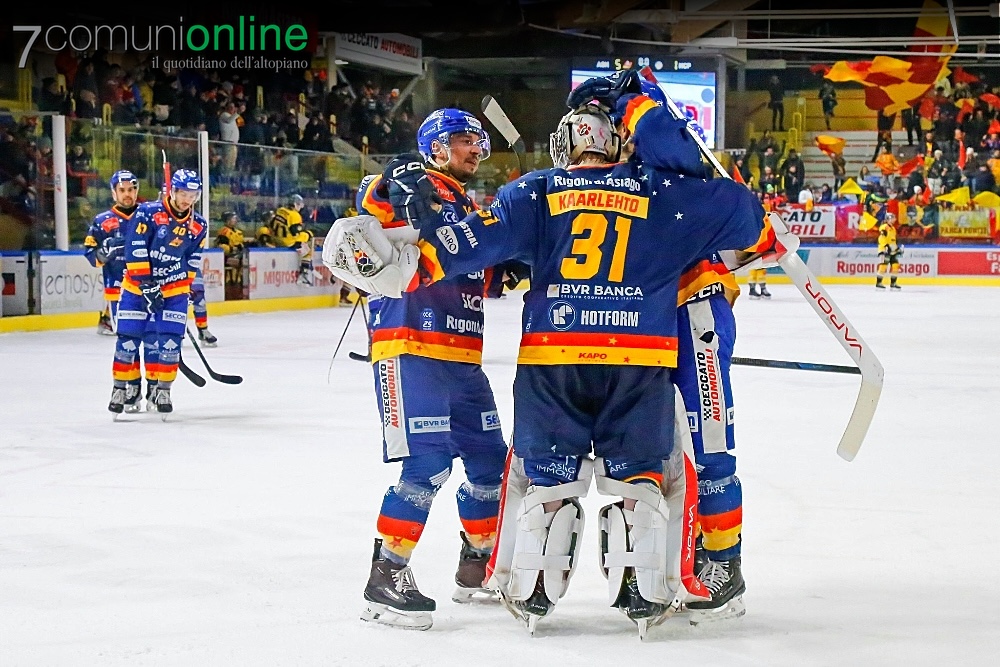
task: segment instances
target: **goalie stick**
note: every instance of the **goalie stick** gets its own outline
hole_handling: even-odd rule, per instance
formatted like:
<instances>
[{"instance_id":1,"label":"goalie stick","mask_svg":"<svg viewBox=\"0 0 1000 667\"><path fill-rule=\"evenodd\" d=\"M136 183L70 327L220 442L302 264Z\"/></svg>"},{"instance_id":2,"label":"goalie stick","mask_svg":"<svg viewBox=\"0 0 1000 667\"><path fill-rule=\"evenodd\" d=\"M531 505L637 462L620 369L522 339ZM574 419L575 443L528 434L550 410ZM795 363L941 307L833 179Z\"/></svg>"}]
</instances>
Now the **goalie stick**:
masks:
<instances>
[{"instance_id":1,"label":"goalie stick","mask_svg":"<svg viewBox=\"0 0 1000 667\"><path fill-rule=\"evenodd\" d=\"M482 112L497 129L507 142L514 152L518 162L519 174L524 175L524 162L525 144L519 133L499 104L491 95L486 95L481 102Z\"/></svg>"},{"instance_id":2,"label":"goalie stick","mask_svg":"<svg viewBox=\"0 0 1000 667\"><path fill-rule=\"evenodd\" d=\"M837 448L838 456L851 462L858 453L873 418L883 386L884 369L872 350L839 308L797 253L785 254L777 262L858 367L862 380L855 406ZM694 130L688 125L688 132L697 144L702 154L723 177L732 180L731 176ZM787 233L788 229L779 214L770 211L769 219L777 234ZM678 119L687 118L664 90L668 108L673 116ZM639 72L648 81L656 82L655 76L647 66Z\"/></svg>"}]
</instances>

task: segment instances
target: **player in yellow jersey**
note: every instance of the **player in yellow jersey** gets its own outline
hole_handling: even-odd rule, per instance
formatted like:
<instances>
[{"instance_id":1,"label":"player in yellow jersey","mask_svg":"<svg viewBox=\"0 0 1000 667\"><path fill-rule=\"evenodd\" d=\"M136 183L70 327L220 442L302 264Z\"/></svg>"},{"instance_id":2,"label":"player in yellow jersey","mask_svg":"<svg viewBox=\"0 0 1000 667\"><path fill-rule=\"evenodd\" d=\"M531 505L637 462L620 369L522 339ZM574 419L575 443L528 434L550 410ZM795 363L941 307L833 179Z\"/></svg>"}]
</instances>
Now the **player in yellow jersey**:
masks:
<instances>
[{"instance_id":1,"label":"player in yellow jersey","mask_svg":"<svg viewBox=\"0 0 1000 667\"><path fill-rule=\"evenodd\" d=\"M766 277L767 272L765 268L758 268L756 269L750 269L748 281L750 299L762 298L771 298L771 293L767 290Z\"/></svg>"},{"instance_id":2,"label":"player in yellow jersey","mask_svg":"<svg viewBox=\"0 0 1000 667\"><path fill-rule=\"evenodd\" d=\"M885 289L883 278L887 271L890 275L890 289L902 289L897 283L897 275L900 271L899 260L903 253L903 246L897 243L896 229L897 225L897 215L887 211L883 223L879 225L878 248L879 264L877 268L876 288Z\"/></svg>"},{"instance_id":3,"label":"player in yellow jersey","mask_svg":"<svg viewBox=\"0 0 1000 667\"><path fill-rule=\"evenodd\" d=\"M287 205L280 207L276 210L269 223L270 231L276 247L285 247L294 249L298 252L300 261L299 274L299 282L303 284L312 285L312 259L314 242L313 233L305 229L300 211L304 205L304 199L298 194L292 194Z\"/></svg>"}]
</instances>

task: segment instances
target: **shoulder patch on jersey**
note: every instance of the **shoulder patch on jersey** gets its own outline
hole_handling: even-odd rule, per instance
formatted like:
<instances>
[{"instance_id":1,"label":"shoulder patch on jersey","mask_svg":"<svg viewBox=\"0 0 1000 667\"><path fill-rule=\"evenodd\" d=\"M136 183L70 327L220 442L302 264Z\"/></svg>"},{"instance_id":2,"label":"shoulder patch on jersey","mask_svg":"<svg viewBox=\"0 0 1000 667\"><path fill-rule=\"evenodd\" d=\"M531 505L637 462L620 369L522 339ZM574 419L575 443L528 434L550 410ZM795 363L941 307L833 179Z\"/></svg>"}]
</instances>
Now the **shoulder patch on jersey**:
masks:
<instances>
[{"instance_id":1,"label":"shoulder patch on jersey","mask_svg":"<svg viewBox=\"0 0 1000 667\"><path fill-rule=\"evenodd\" d=\"M165 211L161 210L153 214L152 218L155 225L166 225L170 224L169 215Z\"/></svg>"},{"instance_id":2,"label":"shoulder patch on jersey","mask_svg":"<svg viewBox=\"0 0 1000 667\"><path fill-rule=\"evenodd\" d=\"M101 224L101 228L105 233L110 233L118 229L119 225L119 218L112 216L104 220Z\"/></svg>"},{"instance_id":3,"label":"shoulder patch on jersey","mask_svg":"<svg viewBox=\"0 0 1000 667\"><path fill-rule=\"evenodd\" d=\"M199 235L204 229L203 225L196 220L193 219L188 222L189 230L193 236Z\"/></svg>"}]
</instances>

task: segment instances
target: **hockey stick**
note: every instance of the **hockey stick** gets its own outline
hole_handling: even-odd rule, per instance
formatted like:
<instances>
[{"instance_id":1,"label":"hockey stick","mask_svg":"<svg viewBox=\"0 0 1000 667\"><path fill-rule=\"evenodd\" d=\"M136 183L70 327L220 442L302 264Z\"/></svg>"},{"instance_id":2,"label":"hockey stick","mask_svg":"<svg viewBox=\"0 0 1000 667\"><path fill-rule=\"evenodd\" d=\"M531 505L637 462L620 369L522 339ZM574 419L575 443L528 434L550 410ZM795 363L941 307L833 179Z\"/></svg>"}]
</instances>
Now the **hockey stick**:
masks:
<instances>
[{"instance_id":1,"label":"hockey stick","mask_svg":"<svg viewBox=\"0 0 1000 667\"><path fill-rule=\"evenodd\" d=\"M202 387L206 385L207 381L200 375L188 367L185 363L182 356L179 357L179 369L184 376L197 387Z\"/></svg>"},{"instance_id":2,"label":"hockey stick","mask_svg":"<svg viewBox=\"0 0 1000 667\"><path fill-rule=\"evenodd\" d=\"M497 129L508 143L509 147L513 150L517 159L520 175L524 174L524 162L525 144L519 133L509 119L505 112L491 95L486 95L481 102L482 111L487 118Z\"/></svg>"},{"instance_id":3,"label":"hockey stick","mask_svg":"<svg viewBox=\"0 0 1000 667\"><path fill-rule=\"evenodd\" d=\"M242 383L243 379L242 376L221 374L214 371L209 364L198 344L196 338L186 326L186 332L189 339L205 367L209 375L212 379L225 384L233 385Z\"/></svg>"},{"instance_id":4,"label":"hockey stick","mask_svg":"<svg viewBox=\"0 0 1000 667\"><path fill-rule=\"evenodd\" d=\"M734 365L753 366L758 367L803 370L862 375L861 370L855 366L836 365L808 362L788 361L778 360L738 357L733 357L730 362Z\"/></svg>"},{"instance_id":5,"label":"hockey stick","mask_svg":"<svg viewBox=\"0 0 1000 667\"><path fill-rule=\"evenodd\" d=\"M837 452L840 457L851 462L858 452L874 416L883 385L884 369L877 357L797 253L785 254L777 261L780 266L858 366L862 380L855 406L838 446ZM688 131L703 155L723 177L732 180L731 176L694 130L688 125ZM778 213L770 212L769 219L777 234L782 234L789 231ZM673 116L678 119L687 118L664 90L668 108ZM648 80L655 82L655 77L650 69L646 67L641 70L641 75Z\"/></svg>"},{"instance_id":6,"label":"hockey stick","mask_svg":"<svg viewBox=\"0 0 1000 667\"><path fill-rule=\"evenodd\" d=\"M361 299L355 300L355 302L344 328L334 352L332 356L328 367L327 384L329 384L333 363L339 350L356 311L360 303Z\"/></svg>"}]
</instances>

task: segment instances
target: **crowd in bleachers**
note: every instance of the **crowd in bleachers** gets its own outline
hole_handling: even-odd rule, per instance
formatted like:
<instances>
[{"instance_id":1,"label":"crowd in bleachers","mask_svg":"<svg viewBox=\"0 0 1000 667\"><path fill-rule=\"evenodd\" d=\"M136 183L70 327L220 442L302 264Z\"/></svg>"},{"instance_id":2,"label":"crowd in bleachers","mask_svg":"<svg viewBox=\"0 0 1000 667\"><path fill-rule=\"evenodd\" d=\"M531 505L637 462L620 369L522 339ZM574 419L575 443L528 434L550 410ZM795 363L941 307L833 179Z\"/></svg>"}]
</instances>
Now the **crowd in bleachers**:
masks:
<instances>
[{"instance_id":1,"label":"crowd in bleachers","mask_svg":"<svg viewBox=\"0 0 1000 667\"><path fill-rule=\"evenodd\" d=\"M731 173L745 181L769 208L789 203L831 203L839 198L857 198L838 193L850 178L863 190L865 202L881 207L889 201L922 207L924 226L931 231L940 207L958 208L975 206L964 199L946 196L967 187L970 200L985 192L1000 195L1000 96L990 83L968 77L960 82L943 81L912 106L898 114L878 114L875 133L876 142L874 155L854 174L848 172L842 150L828 152L831 168L823 173L807 174L801 155L770 129L750 141L746 150L733 156ZM827 123L834 117L833 108L826 100L836 99L826 88L820 91ZM893 141L893 130L906 131L906 145L896 146Z\"/></svg>"}]
</instances>

